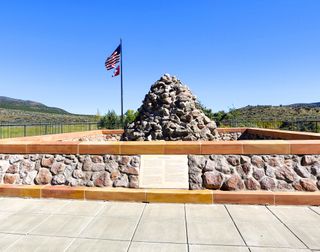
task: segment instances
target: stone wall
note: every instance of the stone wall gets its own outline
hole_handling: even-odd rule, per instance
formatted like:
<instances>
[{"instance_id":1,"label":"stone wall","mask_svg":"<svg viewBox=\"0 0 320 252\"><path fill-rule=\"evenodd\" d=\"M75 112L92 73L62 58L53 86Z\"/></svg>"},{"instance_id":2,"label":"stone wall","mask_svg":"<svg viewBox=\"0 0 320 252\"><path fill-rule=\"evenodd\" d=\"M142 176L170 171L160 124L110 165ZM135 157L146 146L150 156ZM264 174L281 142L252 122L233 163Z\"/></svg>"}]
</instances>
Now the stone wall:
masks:
<instances>
[{"instance_id":1,"label":"stone wall","mask_svg":"<svg viewBox=\"0 0 320 252\"><path fill-rule=\"evenodd\" d=\"M190 189L211 189L215 190L219 189L224 190L259 190L282 191L316 191L320 189L320 155L227 155L188 155L189 169L189 181Z\"/></svg>"},{"instance_id":2,"label":"stone wall","mask_svg":"<svg viewBox=\"0 0 320 252\"><path fill-rule=\"evenodd\" d=\"M138 188L139 185L138 180L140 165L140 156L98 155L52 155L48 154L18 155L10 155L0 154L0 183L9 184L22 184L31 185L36 184L43 185L47 184L58 185L83 186L112 187L123 187Z\"/></svg>"}]
</instances>

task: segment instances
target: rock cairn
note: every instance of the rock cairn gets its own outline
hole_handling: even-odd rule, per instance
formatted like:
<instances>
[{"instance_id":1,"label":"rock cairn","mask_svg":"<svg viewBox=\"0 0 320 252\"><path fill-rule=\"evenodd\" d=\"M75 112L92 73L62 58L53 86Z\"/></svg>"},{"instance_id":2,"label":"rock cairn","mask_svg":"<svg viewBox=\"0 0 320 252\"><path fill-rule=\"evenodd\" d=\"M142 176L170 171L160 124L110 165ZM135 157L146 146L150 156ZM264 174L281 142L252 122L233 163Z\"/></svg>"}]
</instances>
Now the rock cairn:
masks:
<instances>
[{"instance_id":1,"label":"rock cairn","mask_svg":"<svg viewBox=\"0 0 320 252\"><path fill-rule=\"evenodd\" d=\"M122 136L122 140L127 141L139 141L162 140L173 141L182 140L186 141L205 140L217 140L218 135L215 122L211 120L198 108L196 100L187 86L183 85L176 77L165 74L157 81L152 85L150 90L145 97L142 105L138 110L139 113L135 121L127 126Z\"/></svg>"}]
</instances>

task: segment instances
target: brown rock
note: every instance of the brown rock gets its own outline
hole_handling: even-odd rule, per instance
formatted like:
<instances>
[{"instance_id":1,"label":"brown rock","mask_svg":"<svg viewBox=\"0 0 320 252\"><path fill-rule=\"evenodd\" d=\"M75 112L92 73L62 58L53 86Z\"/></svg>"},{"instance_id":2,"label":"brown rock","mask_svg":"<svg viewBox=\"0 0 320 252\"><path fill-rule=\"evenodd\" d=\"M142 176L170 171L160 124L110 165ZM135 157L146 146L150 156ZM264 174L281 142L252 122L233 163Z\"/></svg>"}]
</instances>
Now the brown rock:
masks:
<instances>
[{"instance_id":1,"label":"brown rock","mask_svg":"<svg viewBox=\"0 0 320 252\"><path fill-rule=\"evenodd\" d=\"M316 182L310 179L306 178L302 179L300 179L300 185L301 185L303 190L306 191L312 192L317 191L317 189Z\"/></svg>"},{"instance_id":2,"label":"brown rock","mask_svg":"<svg viewBox=\"0 0 320 252\"><path fill-rule=\"evenodd\" d=\"M104 163L92 163L91 170L95 172L100 171L104 171L106 166Z\"/></svg>"},{"instance_id":3,"label":"brown rock","mask_svg":"<svg viewBox=\"0 0 320 252\"><path fill-rule=\"evenodd\" d=\"M122 165L128 165L130 162L130 157L128 156L121 156L120 163Z\"/></svg>"},{"instance_id":4,"label":"brown rock","mask_svg":"<svg viewBox=\"0 0 320 252\"><path fill-rule=\"evenodd\" d=\"M122 169L121 170L122 172L127 174L134 175L138 175L139 173L139 168L135 167L134 167L128 166L130 167L125 167Z\"/></svg>"},{"instance_id":5,"label":"brown rock","mask_svg":"<svg viewBox=\"0 0 320 252\"><path fill-rule=\"evenodd\" d=\"M303 189L301 185L299 180L297 180L293 182L292 185L295 190L299 191L303 191Z\"/></svg>"},{"instance_id":6,"label":"brown rock","mask_svg":"<svg viewBox=\"0 0 320 252\"><path fill-rule=\"evenodd\" d=\"M103 163L103 157L101 156L91 156L91 158L92 162L97 163Z\"/></svg>"},{"instance_id":7,"label":"brown rock","mask_svg":"<svg viewBox=\"0 0 320 252\"><path fill-rule=\"evenodd\" d=\"M272 166L273 167L278 167L282 164L281 163L279 159L279 157L270 157L268 161L267 160L268 165Z\"/></svg>"},{"instance_id":8,"label":"brown rock","mask_svg":"<svg viewBox=\"0 0 320 252\"><path fill-rule=\"evenodd\" d=\"M50 171L55 175L57 175L59 173L63 173L65 169L65 164L61 162L54 162L51 167Z\"/></svg>"},{"instance_id":9,"label":"brown rock","mask_svg":"<svg viewBox=\"0 0 320 252\"><path fill-rule=\"evenodd\" d=\"M277 181L277 189L278 189L282 191L288 191L293 189L293 186L282 180L278 180L280 181Z\"/></svg>"},{"instance_id":10,"label":"brown rock","mask_svg":"<svg viewBox=\"0 0 320 252\"><path fill-rule=\"evenodd\" d=\"M240 160L238 156L229 156L227 159L227 160L229 163L230 164L233 166L236 166L240 164Z\"/></svg>"},{"instance_id":11,"label":"brown rock","mask_svg":"<svg viewBox=\"0 0 320 252\"><path fill-rule=\"evenodd\" d=\"M239 175L233 174L223 183L222 190L232 191L233 190L239 190L244 189L244 184L242 180Z\"/></svg>"},{"instance_id":12,"label":"brown rock","mask_svg":"<svg viewBox=\"0 0 320 252\"><path fill-rule=\"evenodd\" d=\"M285 165L281 165L283 166L277 167L276 166L275 173L277 179L285 180L287 182L292 182L296 179L296 175L294 171Z\"/></svg>"},{"instance_id":13,"label":"brown rock","mask_svg":"<svg viewBox=\"0 0 320 252\"><path fill-rule=\"evenodd\" d=\"M261 188L261 189L266 190L274 190L276 186L274 179L273 179L269 177L266 176L262 178L260 182Z\"/></svg>"},{"instance_id":14,"label":"brown rock","mask_svg":"<svg viewBox=\"0 0 320 252\"><path fill-rule=\"evenodd\" d=\"M264 162L262 158L259 156L255 155L251 157L251 163L255 166L259 168L264 168L265 163Z\"/></svg>"},{"instance_id":15,"label":"brown rock","mask_svg":"<svg viewBox=\"0 0 320 252\"><path fill-rule=\"evenodd\" d=\"M129 178L129 188L139 188L139 181L138 176L130 175Z\"/></svg>"},{"instance_id":16,"label":"brown rock","mask_svg":"<svg viewBox=\"0 0 320 252\"><path fill-rule=\"evenodd\" d=\"M114 181L118 179L121 175L121 174L118 170L115 170L111 171L111 172L110 176L112 181Z\"/></svg>"},{"instance_id":17,"label":"brown rock","mask_svg":"<svg viewBox=\"0 0 320 252\"><path fill-rule=\"evenodd\" d=\"M14 174L19 172L19 168L17 164L13 164L9 166L6 172L7 173Z\"/></svg>"},{"instance_id":18,"label":"brown rock","mask_svg":"<svg viewBox=\"0 0 320 252\"><path fill-rule=\"evenodd\" d=\"M220 188L222 184L223 179L223 175L220 173L216 171L212 172L205 172L203 176L203 183L205 188L210 189L220 189Z\"/></svg>"},{"instance_id":19,"label":"brown rock","mask_svg":"<svg viewBox=\"0 0 320 252\"><path fill-rule=\"evenodd\" d=\"M108 172L104 171L101 172L93 173L92 178L93 181L95 186L100 187L108 186L112 186L112 182L110 178L110 174Z\"/></svg>"},{"instance_id":20,"label":"brown rock","mask_svg":"<svg viewBox=\"0 0 320 252\"><path fill-rule=\"evenodd\" d=\"M47 167L50 168L54 162L54 158L52 157L48 158L42 158L41 163L41 164L43 167Z\"/></svg>"},{"instance_id":21,"label":"brown rock","mask_svg":"<svg viewBox=\"0 0 320 252\"><path fill-rule=\"evenodd\" d=\"M265 174L264 169L262 169L254 168L253 175L254 178L259 181L260 180L265 176Z\"/></svg>"},{"instance_id":22,"label":"brown rock","mask_svg":"<svg viewBox=\"0 0 320 252\"><path fill-rule=\"evenodd\" d=\"M313 156L309 155L304 155L301 160L301 164L304 166L308 166L314 164L316 160Z\"/></svg>"},{"instance_id":23,"label":"brown rock","mask_svg":"<svg viewBox=\"0 0 320 252\"><path fill-rule=\"evenodd\" d=\"M38 173L35 179L35 182L38 184L50 184L52 180L52 175L48 169L44 168L40 168Z\"/></svg>"},{"instance_id":24,"label":"brown rock","mask_svg":"<svg viewBox=\"0 0 320 252\"><path fill-rule=\"evenodd\" d=\"M3 180L4 184L15 184L19 179L19 175L17 174L5 174Z\"/></svg>"},{"instance_id":25,"label":"brown rock","mask_svg":"<svg viewBox=\"0 0 320 252\"><path fill-rule=\"evenodd\" d=\"M248 156L241 155L240 160L240 162L241 164L246 163L251 163L251 158Z\"/></svg>"},{"instance_id":26,"label":"brown rock","mask_svg":"<svg viewBox=\"0 0 320 252\"><path fill-rule=\"evenodd\" d=\"M252 177L248 177L245 181L245 185L248 190L259 190L261 188L259 182Z\"/></svg>"}]
</instances>

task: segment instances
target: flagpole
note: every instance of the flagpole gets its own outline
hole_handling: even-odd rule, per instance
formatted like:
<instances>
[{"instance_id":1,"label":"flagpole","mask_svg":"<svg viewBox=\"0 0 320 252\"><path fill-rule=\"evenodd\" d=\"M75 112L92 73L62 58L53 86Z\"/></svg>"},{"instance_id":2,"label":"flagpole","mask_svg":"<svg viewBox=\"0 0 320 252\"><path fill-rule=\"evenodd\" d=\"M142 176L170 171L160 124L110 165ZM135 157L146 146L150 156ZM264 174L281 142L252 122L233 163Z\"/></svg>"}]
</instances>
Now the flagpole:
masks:
<instances>
[{"instance_id":1,"label":"flagpole","mask_svg":"<svg viewBox=\"0 0 320 252\"><path fill-rule=\"evenodd\" d=\"M124 126L124 122L123 118L124 120L123 111L123 69L122 52L122 40L120 37L120 44L121 48L120 59L121 63L120 66L121 82L121 124L123 128Z\"/></svg>"}]
</instances>

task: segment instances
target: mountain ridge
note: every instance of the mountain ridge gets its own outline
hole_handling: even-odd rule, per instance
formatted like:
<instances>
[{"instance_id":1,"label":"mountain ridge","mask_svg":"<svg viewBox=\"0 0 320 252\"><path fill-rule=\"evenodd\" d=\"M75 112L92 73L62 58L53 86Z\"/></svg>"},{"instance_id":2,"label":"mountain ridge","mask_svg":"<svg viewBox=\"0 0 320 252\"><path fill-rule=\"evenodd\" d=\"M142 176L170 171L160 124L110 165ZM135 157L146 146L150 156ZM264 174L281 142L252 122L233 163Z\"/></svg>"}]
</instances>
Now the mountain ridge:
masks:
<instances>
[{"instance_id":1,"label":"mountain ridge","mask_svg":"<svg viewBox=\"0 0 320 252\"><path fill-rule=\"evenodd\" d=\"M67 111L63 109L56 107L51 107L39 102L34 101L30 100L26 100L13 98L4 96L0 96L0 108L20 110L34 112L40 112L58 114L72 114Z\"/></svg>"}]
</instances>

